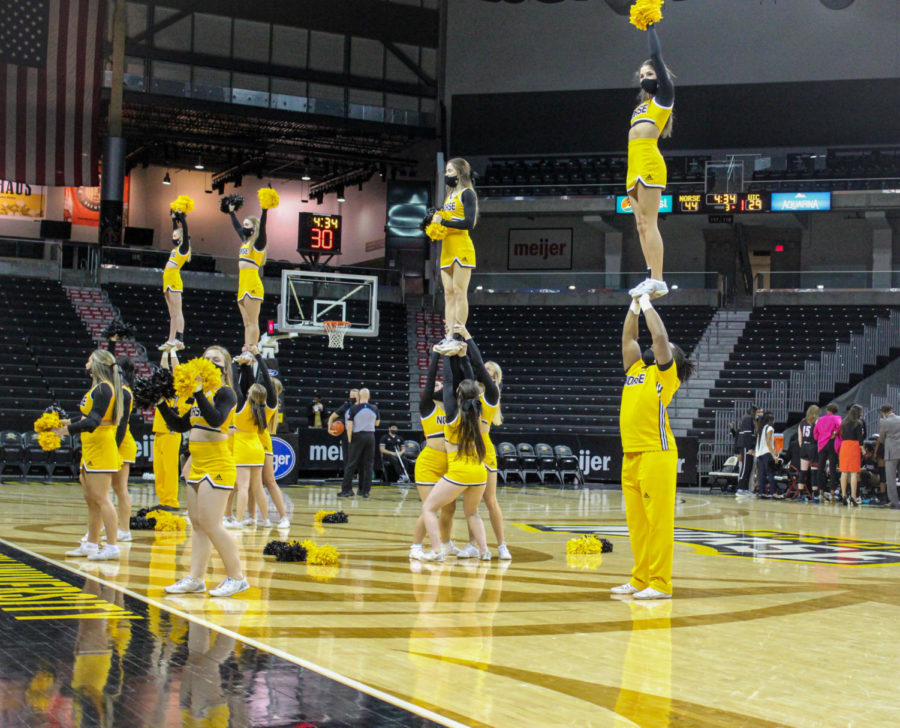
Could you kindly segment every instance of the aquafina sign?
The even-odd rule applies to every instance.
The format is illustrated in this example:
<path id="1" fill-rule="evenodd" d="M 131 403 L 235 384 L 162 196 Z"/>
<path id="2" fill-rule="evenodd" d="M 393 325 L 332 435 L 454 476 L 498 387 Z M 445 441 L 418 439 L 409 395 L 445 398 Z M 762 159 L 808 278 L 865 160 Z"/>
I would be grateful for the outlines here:
<path id="1" fill-rule="evenodd" d="M 273 451 L 273 459 L 274 473 L 276 481 L 288 475 L 294 468 L 296 461 L 296 455 L 294 449 L 287 442 L 280 438 L 276 437 L 272 437 Z"/>

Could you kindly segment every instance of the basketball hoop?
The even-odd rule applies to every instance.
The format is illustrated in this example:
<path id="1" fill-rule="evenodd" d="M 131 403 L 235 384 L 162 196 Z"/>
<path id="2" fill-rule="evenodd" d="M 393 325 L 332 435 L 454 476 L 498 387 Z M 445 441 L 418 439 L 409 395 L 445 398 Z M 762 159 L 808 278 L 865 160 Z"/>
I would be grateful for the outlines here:
<path id="1" fill-rule="evenodd" d="M 338 348 L 343 349 L 344 338 L 350 327 L 350 322 L 331 320 L 329 321 L 323 321 L 323 326 L 324 330 L 328 336 L 328 348 Z"/>

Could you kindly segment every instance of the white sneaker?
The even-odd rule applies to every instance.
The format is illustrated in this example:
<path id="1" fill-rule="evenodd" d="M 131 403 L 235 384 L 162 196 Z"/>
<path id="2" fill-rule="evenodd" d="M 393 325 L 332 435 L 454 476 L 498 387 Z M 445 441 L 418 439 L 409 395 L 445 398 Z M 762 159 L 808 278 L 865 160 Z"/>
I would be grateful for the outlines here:
<path id="1" fill-rule="evenodd" d="M 173 584 L 165 587 L 165 592 L 171 594 L 181 594 L 206 592 L 206 587 L 204 581 L 187 576 Z"/>
<path id="2" fill-rule="evenodd" d="M 672 595 L 667 593 L 662 592 L 653 588 L 649 587 L 634 594 L 634 599 L 642 600 L 663 599 L 670 599 Z"/>
<path id="3" fill-rule="evenodd" d="M 254 519 L 250 517 L 245 517 L 241 523 L 242 526 L 247 527 L 253 527 L 255 524 Z"/>
<path id="4" fill-rule="evenodd" d="M 228 597 L 249 589 L 249 582 L 245 579 L 235 579 L 227 577 L 218 587 L 209 591 L 210 596 L 215 597 Z"/>
<path id="5" fill-rule="evenodd" d="M 432 348 L 437 354 L 449 356 L 454 355 L 458 352 L 463 342 L 449 337 L 446 337 Z"/>
<path id="6" fill-rule="evenodd" d="M 455 545 L 452 539 L 449 541 L 441 544 L 441 553 L 445 556 L 450 555 L 459 556 L 462 550 Z"/>
<path id="7" fill-rule="evenodd" d="M 223 522 L 224 528 L 231 530 L 241 530 L 245 527 L 243 523 L 238 521 L 232 517 L 230 520 L 226 518 Z"/>
<path id="8" fill-rule="evenodd" d="M 163 344 L 158 346 L 157 349 L 160 351 L 165 352 L 171 349 L 175 349 L 175 343 L 172 341 L 168 341 Z"/>
<path id="9" fill-rule="evenodd" d="M 275 525 L 270 519 L 266 518 L 265 520 L 259 519 L 256 523 L 256 528 L 270 528 Z"/>
<path id="10" fill-rule="evenodd" d="M 668 288 L 665 282 L 651 278 L 647 278 L 629 291 L 629 295 L 634 298 L 638 298 L 645 294 L 649 295 L 652 300 L 663 296 L 668 293 Z"/>
<path id="11" fill-rule="evenodd" d="M 505 543 L 498 545 L 498 558 L 502 560 L 511 560 L 511 555 L 509 550 Z"/>
<path id="12" fill-rule="evenodd" d="M 228 515 L 223 518 L 223 526 L 227 528 L 229 527 L 229 523 L 234 523 L 235 519 L 233 515 Z"/>
<path id="13" fill-rule="evenodd" d="M 83 537 L 80 540 L 81 543 L 83 543 L 87 542 L 89 537 L 89 533 L 85 533 Z"/>
<path id="14" fill-rule="evenodd" d="M 129 531 L 117 530 L 117 541 L 122 542 L 129 542 L 133 540 L 133 534 Z"/>
<path id="15" fill-rule="evenodd" d="M 97 552 L 99 549 L 98 545 L 87 541 L 84 541 L 77 547 L 65 553 L 66 556 L 79 557 L 89 556 Z"/>
<path id="16" fill-rule="evenodd" d="M 610 592 L 614 594 L 627 595 L 633 594 L 639 591 L 637 588 L 630 584 L 630 582 L 626 582 L 626 583 L 616 587 L 611 588 Z"/>
<path id="17" fill-rule="evenodd" d="M 279 529 L 289 529 L 291 524 L 289 518 L 285 517 L 278 522 L 277 527 Z"/>
<path id="18" fill-rule="evenodd" d="M 183 342 L 177 339 L 174 339 L 172 343 L 173 344 L 173 348 L 177 351 L 181 351 L 185 349 L 185 346 Z"/>
<path id="19" fill-rule="evenodd" d="M 431 562 L 441 562 L 445 561 L 445 557 L 443 553 L 437 553 L 432 550 L 427 552 L 423 552 L 419 559 L 420 561 Z"/>
<path id="20" fill-rule="evenodd" d="M 101 549 L 92 553 L 88 554 L 87 558 L 93 561 L 97 561 L 118 559 L 120 556 L 120 550 L 118 546 L 107 544 Z"/>
<path id="21" fill-rule="evenodd" d="M 424 552 L 422 544 L 414 544 L 410 546 L 409 557 L 410 560 L 420 560 Z"/>
<path id="22" fill-rule="evenodd" d="M 459 558 L 463 559 L 468 558 L 477 558 L 481 556 L 479 549 L 473 544 L 469 543 L 462 549 L 457 549 L 457 553 L 455 555 Z"/>
<path id="23" fill-rule="evenodd" d="M 485 551 L 480 553 L 479 557 L 481 561 L 490 561 L 492 558 L 491 552 L 488 550 Z M 476 550 L 477 552 L 477 547 Z"/>

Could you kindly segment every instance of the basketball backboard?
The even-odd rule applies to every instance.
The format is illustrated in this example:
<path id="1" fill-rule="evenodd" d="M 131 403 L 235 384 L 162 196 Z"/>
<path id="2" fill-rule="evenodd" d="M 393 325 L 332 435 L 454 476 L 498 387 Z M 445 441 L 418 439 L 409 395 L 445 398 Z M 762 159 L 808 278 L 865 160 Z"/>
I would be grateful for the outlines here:
<path id="1" fill-rule="evenodd" d="M 332 272 L 317 272 L 297 270 L 283 270 L 281 302 L 278 307 L 278 332 L 297 332 L 301 334 L 325 334 L 323 322 L 339 320 L 351 323 L 346 336 L 377 336 L 379 327 L 377 304 L 378 279 L 374 276 L 351 275 Z"/>

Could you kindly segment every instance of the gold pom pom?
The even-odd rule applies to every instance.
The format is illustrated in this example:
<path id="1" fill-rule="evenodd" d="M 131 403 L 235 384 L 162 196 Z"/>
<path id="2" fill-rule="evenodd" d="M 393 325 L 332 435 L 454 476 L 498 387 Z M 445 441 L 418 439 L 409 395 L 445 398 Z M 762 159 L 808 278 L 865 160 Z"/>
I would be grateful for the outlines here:
<path id="1" fill-rule="evenodd" d="M 335 513 L 335 511 L 319 510 L 314 517 L 314 523 L 321 524 L 324 517 Z"/>
<path id="2" fill-rule="evenodd" d="M 307 558 L 307 564 L 317 566 L 332 566 L 339 563 L 339 553 L 336 548 L 327 544 L 320 546 L 313 544 L 312 548 L 308 549 Z"/>
<path id="3" fill-rule="evenodd" d="M 637 0 L 630 8 L 630 23 L 641 30 L 646 31 L 650 25 L 659 22 L 662 18 L 661 8 L 665 0 Z"/>
<path id="4" fill-rule="evenodd" d="M 193 210 L 195 205 L 194 200 L 190 197 L 185 195 L 181 195 L 169 205 L 172 211 L 188 214 Z"/>
<path id="5" fill-rule="evenodd" d="M 202 381 L 202 388 L 204 392 L 210 392 L 219 389 L 222 385 L 222 372 L 212 362 L 204 358 L 196 358 L 176 366 L 173 372 L 173 383 L 176 394 L 180 399 L 193 396 L 198 376 Z"/>
<path id="6" fill-rule="evenodd" d="M 61 425 L 59 413 L 54 411 L 44 413 L 34 422 L 34 431 L 37 433 L 47 432 L 60 427 Z"/>
<path id="7" fill-rule="evenodd" d="M 435 241 L 443 240 L 448 234 L 448 228 L 440 224 L 430 223 L 425 230 L 426 235 L 432 240 Z"/>
<path id="8" fill-rule="evenodd" d="M 598 554 L 602 553 L 603 547 L 602 541 L 595 536 L 591 535 L 587 535 L 579 538 L 571 539 L 567 542 L 566 549 L 567 554 Z"/>
<path id="9" fill-rule="evenodd" d="M 280 199 L 279 194 L 272 188 L 267 187 L 265 188 L 261 188 L 258 192 L 258 196 L 260 203 L 262 209 L 270 209 L 275 208 L 279 205 Z"/>
<path id="10" fill-rule="evenodd" d="M 178 399 L 177 404 L 177 409 L 178 415 L 182 417 L 189 412 L 192 406 L 187 400 L 183 399 Z"/>
<path id="11" fill-rule="evenodd" d="M 42 449 L 46 451 L 50 451 L 58 449 L 61 445 L 61 438 L 52 431 L 45 431 L 38 434 L 38 442 Z"/>
<path id="12" fill-rule="evenodd" d="M 182 532 L 187 530 L 187 522 L 185 518 L 167 511 L 155 510 L 147 513 L 146 518 L 152 518 L 156 520 L 155 531 L 166 532 Z"/>

